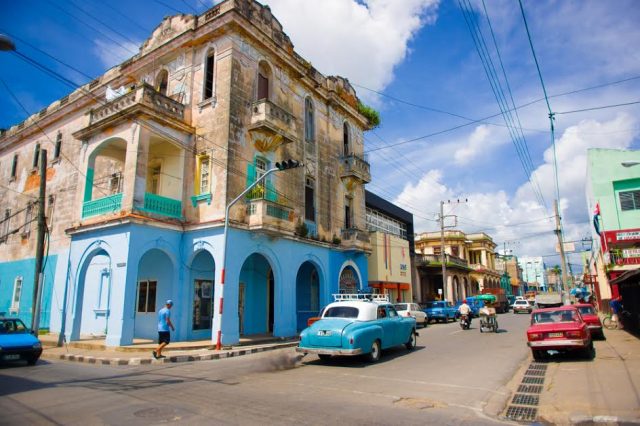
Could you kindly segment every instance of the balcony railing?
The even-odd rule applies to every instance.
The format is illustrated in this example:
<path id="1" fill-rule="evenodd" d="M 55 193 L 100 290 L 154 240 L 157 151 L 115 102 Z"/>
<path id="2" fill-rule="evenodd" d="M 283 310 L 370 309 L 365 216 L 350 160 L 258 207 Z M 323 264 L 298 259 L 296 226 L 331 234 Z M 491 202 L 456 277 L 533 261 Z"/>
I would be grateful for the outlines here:
<path id="1" fill-rule="evenodd" d="M 143 211 L 159 215 L 176 219 L 182 219 L 182 201 L 150 193 L 145 193 L 144 200 Z"/>
<path id="2" fill-rule="evenodd" d="M 424 254 L 426 255 L 421 255 L 419 259 L 422 261 L 422 266 L 442 266 L 442 259 L 441 255 L 431 254 Z M 457 266 L 462 268 L 469 269 L 470 267 L 467 261 L 461 258 L 449 254 L 445 254 L 445 262 L 447 266 Z"/>
<path id="3" fill-rule="evenodd" d="M 162 118 L 183 122 L 185 118 L 185 108 L 183 104 L 169 97 L 158 92 L 151 86 L 145 83 L 142 83 L 123 95 L 116 98 L 90 111 L 89 125 L 74 134 L 75 137 L 83 138 L 93 133 L 99 128 L 110 125 L 111 121 L 126 116 L 131 113 L 135 113 L 143 111 L 149 114 L 154 114 Z"/>
<path id="4" fill-rule="evenodd" d="M 341 233 L 342 242 L 341 245 L 346 248 L 351 249 L 367 251 L 370 250 L 370 235 L 369 231 L 355 228 L 351 228 L 347 229 L 343 229 Z"/>
<path id="5" fill-rule="evenodd" d="M 261 99 L 252 104 L 251 124 L 248 130 L 259 130 L 269 134 L 282 136 L 285 142 L 295 142 L 298 131 L 298 126 L 297 121 L 292 114 L 268 99 Z"/>
<path id="6" fill-rule="evenodd" d="M 613 249 L 609 251 L 610 259 L 610 267 L 619 266 L 636 265 L 640 265 L 640 249 L 628 248 L 630 249 Z"/>
<path id="7" fill-rule="evenodd" d="M 364 159 L 354 154 L 349 154 L 341 158 L 342 167 L 341 174 L 341 178 L 353 177 L 364 183 L 369 183 L 371 180 L 369 163 Z"/>
<path id="8" fill-rule="evenodd" d="M 258 198 L 247 201 L 247 217 L 249 228 L 253 230 L 261 230 L 276 233 L 293 233 L 295 229 L 294 212 L 291 208 L 263 198 Z"/>
<path id="9" fill-rule="evenodd" d="M 120 193 L 94 200 L 83 202 L 82 219 L 86 218 L 101 215 L 119 212 L 122 206 L 122 200 L 123 194 Z"/>

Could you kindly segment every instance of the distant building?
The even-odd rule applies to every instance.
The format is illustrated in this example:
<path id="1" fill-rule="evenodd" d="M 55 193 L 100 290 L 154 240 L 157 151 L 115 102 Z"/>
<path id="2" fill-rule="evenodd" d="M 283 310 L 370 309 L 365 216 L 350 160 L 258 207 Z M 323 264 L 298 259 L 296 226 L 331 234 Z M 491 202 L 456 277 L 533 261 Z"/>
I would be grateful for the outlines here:
<path id="1" fill-rule="evenodd" d="M 535 290 L 546 291 L 547 287 L 547 283 L 545 269 L 545 264 L 542 257 L 518 257 L 518 263 L 522 269 L 523 280 L 527 283 L 525 287 L 531 287 L 531 290 Z"/>
<path id="2" fill-rule="evenodd" d="M 608 301 L 613 297 L 622 296 L 625 303 L 625 309 L 634 311 L 637 318 L 640 310 L 640 151 L 604 149 L 588 149 L 586 197 L 589 218 L 593 225 L 592 229 L 593 245 L 588 265 L 589 275 L 585 281 L 593 285 L 602 308 L 608 309 Z"/>
<path id="3" fill-rule="evenodd" d="M 517 256 L 513 255 L 501 255 L 496 258 L 496 270 L 500 273 L 506 273 L 509 277 L 511 288 L 511 294 L 516 295 L 522 295 L 524 290 L 524 285 L 522 273 L 522 269 L 519 264 Z"/>
<path id="4" fill-rule="evenodd" d="M 401 302 L 413 302 L 413 278 L 414 238 L 413 215 L 395 205 L 368 191 L 365 191 L 366 219 L 367 228 L 370 232 L 371 254 L 368 259 L 368 271 L 369 287 L 390 295 L 390 300 Z"/>
<path id="5" fill-rule="evenodd" d="M 458 230 L 449 230 L 444 232 L 444 244 L 447 279 L 447 298 L 452 301 L 459 301 L 467 296 L 477 294 L 486 288 L 500 288 L 500 274 L 495 267 L 495 244 L 490 236 L 484 233 L 468 234 Z M 428 232 L 416 235 L 416 299 L 421 302 L 443 298 L 441 232 Z"/>

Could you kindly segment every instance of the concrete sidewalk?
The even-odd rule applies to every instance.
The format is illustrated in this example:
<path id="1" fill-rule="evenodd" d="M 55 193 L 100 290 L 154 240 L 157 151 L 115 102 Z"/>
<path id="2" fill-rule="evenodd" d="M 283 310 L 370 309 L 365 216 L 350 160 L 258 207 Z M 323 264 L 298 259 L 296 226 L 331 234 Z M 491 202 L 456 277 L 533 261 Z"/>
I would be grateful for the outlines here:
<path id="1" fill-rule="evenodd" d="M 210 341 L 173 342 L 162 351 L 166 358 L 153 359 L 152 352 L 158 344 L 148 341 L 139 341 L 130 346 L 110 348 L 104 345 L 103 341 L 95 340 L 75 342 L 57 347 L 58 336 L 54 334 L 39 336 L 44 348 L 41 359 L 73 361 L 93 364 L 117 366 L 128 365 L 142 365 L 199 361 L 220 359 L 285 348 L 297 346 L 298 340 L 286 340 L 270 338 L 244 339 L 239 346 L 215 350 Z"/>
<path id="2" fill-rule="evenodd" d="M 565 358 L 548 362 L 544 389 L 540 397 L 537 419 L 543 423 L 560 424 L 640 424 L 640 339 L 622 330 L 605 330 L 606 340 L 594 342 L 596 349 L 596 358 L 592 361 Z"/>

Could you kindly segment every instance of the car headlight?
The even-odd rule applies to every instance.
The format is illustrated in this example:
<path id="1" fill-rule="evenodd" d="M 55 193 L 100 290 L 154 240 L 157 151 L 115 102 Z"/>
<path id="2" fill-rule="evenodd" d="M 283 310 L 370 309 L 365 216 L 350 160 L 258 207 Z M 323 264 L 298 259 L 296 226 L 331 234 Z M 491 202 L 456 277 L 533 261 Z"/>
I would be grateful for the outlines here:
<path id="1" fill-rule="evenodd" d="M 39 342 L 36 343 L 32 345 L 33 349 L 41 349 L 42 347 L 41 343 Z"/>

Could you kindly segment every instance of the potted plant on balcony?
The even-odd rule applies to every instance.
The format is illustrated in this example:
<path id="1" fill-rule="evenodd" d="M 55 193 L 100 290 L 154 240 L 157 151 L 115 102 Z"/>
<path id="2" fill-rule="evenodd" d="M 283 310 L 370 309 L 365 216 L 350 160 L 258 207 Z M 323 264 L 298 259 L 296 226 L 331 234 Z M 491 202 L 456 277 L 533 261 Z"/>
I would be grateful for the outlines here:
<path id="1" fill-rule="evenodd" d="M 296 226 L 295 231 L 296 235 L 297 235 L 303 238 L 306 238 L 308 234 L 308 228 L 306 224 L 302 221 L 299 221 L 297 225 Z"/>

